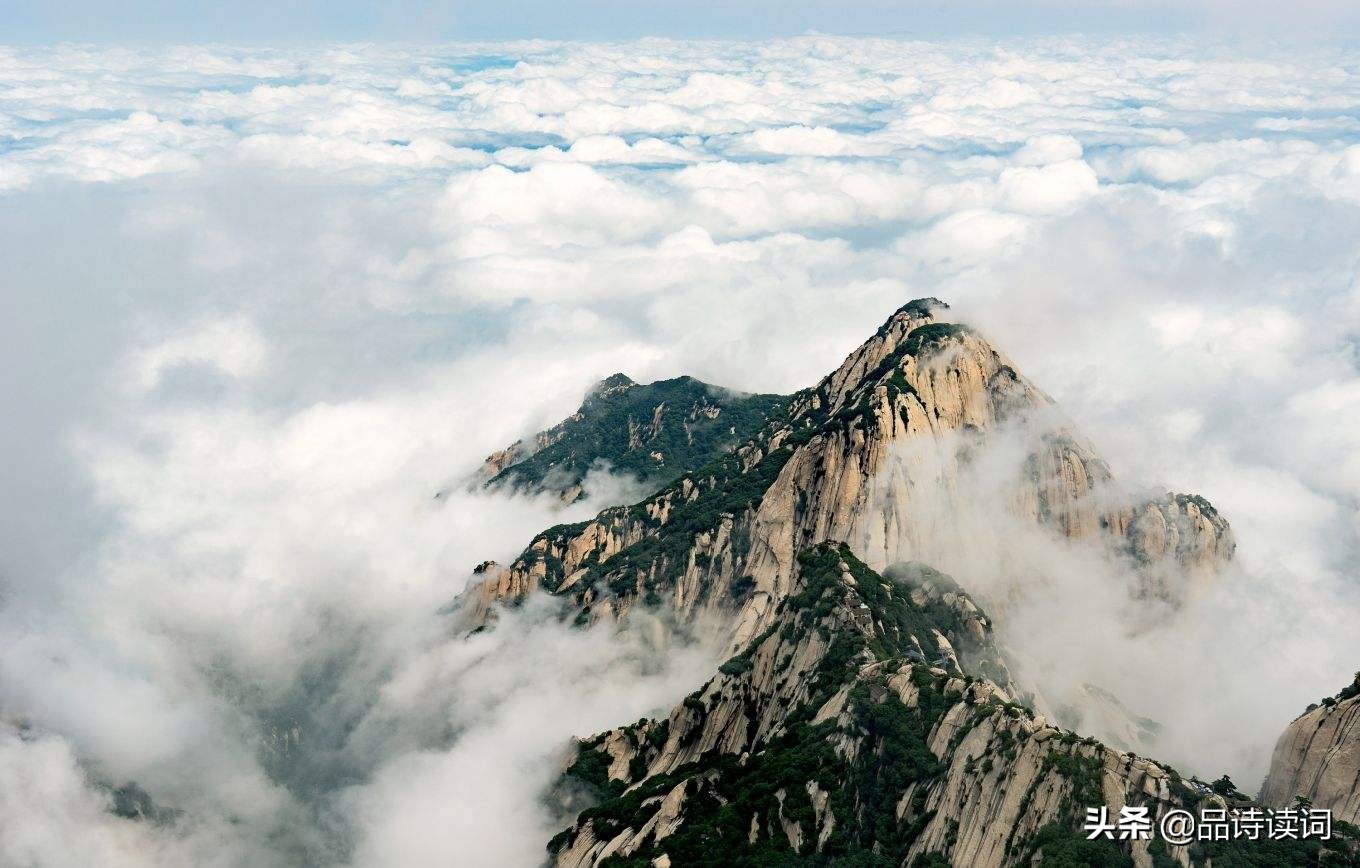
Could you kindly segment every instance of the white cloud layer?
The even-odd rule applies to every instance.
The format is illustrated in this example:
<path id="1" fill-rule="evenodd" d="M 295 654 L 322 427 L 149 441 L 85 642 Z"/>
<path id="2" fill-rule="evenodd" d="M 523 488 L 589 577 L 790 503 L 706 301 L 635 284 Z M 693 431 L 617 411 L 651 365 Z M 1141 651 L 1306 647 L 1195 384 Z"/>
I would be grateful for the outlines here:
<path id="1" fill-rule="evenodd" d="M 1360 55 L 1332 48 L 1242 49 L 1193 41 L 1036 40 L 995 45 L 808 37 L 766 42 L 512 43 L 439 47 L 0 49 L 0 251 L 12 316 L 0 317 L 5 510 L 0 516 L 0 841 L 14 842 L 0 864 L 69 865 L 78 851 L 103 864 L 535 864 L 552 821 L 537 800 L 564 740 L 662 708 L 701 681 L 709 657 L 698 647 L 662 658 L 639 640 L 566 630 L 538 611 L 464 643 L 436 613 L 483 558 L 509 559 L 542 526 L 581 516 L 545 502 L 466 495 L 450 486 L 488 452 L 568 414 L 589 382 L 620 369 L 641 380 L 686 373 L 739 389 L 784 392 L 815 382 L 908 297 L 947 298 L 1061 403 L 1126 481 L 1206 494 L 1235 525 L 1244 575 L 1210 611 L 1239 625 L 1195 624 L 1240 665 L 1214 667 L 1204 706 L 1127 704 L 1201 739 L 1238 720 L 1238 754 L 1205 744 L 1203 755 L 1251 788 L 1278 728 L 1360 666 L 1356 611 L 1360 309 Z M 108 789 L 134 781 L 177 817 L 158 825 L 113 817 Z"/>

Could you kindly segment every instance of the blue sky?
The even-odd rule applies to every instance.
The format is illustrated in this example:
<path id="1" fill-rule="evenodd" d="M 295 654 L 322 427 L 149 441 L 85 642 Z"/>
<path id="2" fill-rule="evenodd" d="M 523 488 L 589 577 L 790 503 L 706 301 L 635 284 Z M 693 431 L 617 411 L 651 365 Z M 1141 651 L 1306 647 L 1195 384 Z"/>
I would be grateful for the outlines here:
<path id="1" fill-rule="evenodd" d="M 563 39 L 610 39 L 646 36 L 751 38 L 793 35 L 811 30 L 846 35 L 944 36 L 1052 33 L 1056 32 L 1131 33 L 1211 32 L 1250 36 L 1293 34 L 1333 38 L 1355 34 L 1360 12 L 1342 0 L 1315 0 L 1279 5 L 1258 0 L 1025 0 L 849 0 L 845 2 L 754 0 L 738 3 L 715 0 L 576 0 L 468 0 L 464 2 L 375 2 L 300 0 L 245 0 L 236 3 L 139 0 L 118 4 L 104 0 L 5 0 L 0 3 L 0 43 L 65 41 L 306 43 L 316 41 L 558 38 Z"/>

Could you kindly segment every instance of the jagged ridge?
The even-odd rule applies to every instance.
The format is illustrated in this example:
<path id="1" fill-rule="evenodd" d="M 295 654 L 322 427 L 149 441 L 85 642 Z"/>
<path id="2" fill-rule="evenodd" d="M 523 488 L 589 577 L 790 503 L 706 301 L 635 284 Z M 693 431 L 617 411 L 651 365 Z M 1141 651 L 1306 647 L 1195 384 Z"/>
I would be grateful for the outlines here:
<path id="1" fill-rule="evenodd" d="M 514 601 L 537 587 L 571 596 L 586 619 L 621 616 L 638 601 L 668 603 L 683 619 L 703 610 L 733 617 L 739 642 L 761 630 L 774 605 L 787 593 L 796 551 L 824 539 L 848 541 L 877 565 L 912 559 L 928 529 L 916 524 L 913 501 L 922 486 L 939 486 L 941 481 L 883 474 L 897 445 L 919 438 L 962 438 L 980 442 L 1001 428 L 1035 419 L 1043 425 L 1014 496 L 1016 511 L 1069 537 L 1098 536 L 1139 563 L 1155 592 L 1164 589 L 1158 567 L 1170 562 L 1178 572 L 1210 574 L 1231 556 L 1233 542 L 1226 522 L 1201 498 L 1172 495 L 1140 504 L 1094 496 L 1112 483 L 1107 466 L 1069 432 L 1052 422 L 1051 402 L 969 327 L 934 320 L 946 306 L 931 298 L 905 304 L 834 372 L 771 411 L 765 424 L 739 447 L 682 476 L 640 504 L 602 511 L 595 520 L 545 530 L 509 568 L 490 567 L 474 592 L 473 617 L 482 618 L 495 601 Z"/>
<path id="2" fill-rule="evenodd" d="M 1087 841 L 1078 828 L 1086 806 L 1146 805 L 1154 817 L 1173 807 L 1246 805 L 1237 794 L 1201 796 L 1169 768 L 1056 728 L 1008 696 L 994 681 L 964 673 L 953 650 L 1007 678 L 984 614 L 946 577 L 917 566 L 914 587 L 875 574 L 841 545 L 824 544 L 799 555 L 798 591 L 784 600 L 770 628 L 722 666 L 720 673 L 661 720 L 646 720 L 583 741 L 564 777 L 562 793 L 582 786 L 598 801 L 547 846 L 557 866 L 786 865 L 930 866 L 1073 865 L 1184 865 L 1211 857 L 1219 864 L 1342 864 L 1355 857 L 1354 835 L 1325 846 L 1316 841 L 1218 842 L 1171 848 L 1161 841 Z M 923 661 L 932 641 L 942 653 L 938 666 Z"/>

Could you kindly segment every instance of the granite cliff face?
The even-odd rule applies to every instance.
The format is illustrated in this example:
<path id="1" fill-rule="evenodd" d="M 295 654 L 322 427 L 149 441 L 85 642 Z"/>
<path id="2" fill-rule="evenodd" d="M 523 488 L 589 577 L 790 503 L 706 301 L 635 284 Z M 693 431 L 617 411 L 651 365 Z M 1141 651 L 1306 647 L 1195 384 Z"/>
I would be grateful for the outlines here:
<path id="1" fill-rule="evenodd" d="M 547 847 L 558 866 L 799 865 L 918 866 L 1284 864 L 1354 863 L 1355 842 L 1202 842 L 1178 848 L 1161 841 L 1089 841 L 1079 829 L 1086 807 L 1146 807 L 1154 819 L 1172 808 L 1247 807 L 1246 796 L 1183 780 L 1172 768 L 1058 726 L 1031 710 L 1033 698 L 1013 676 L 982 606 L 951 579 L 921 561 L 963 514 L 977 467 L 990 467 L 1007 520 L 1056 540 L 1080 540 L 1127 566 L 1138 579 L 1127 591 L 1174 603 L 1216 579 L 1235 548 L 1227 522 L 1203 497 L 1172 493 L 1144 498 L 1123 487 L 1044 395 L 971 328 L 942 320 L 947 305 L 926 298 L 906 304 L 823 381 L 790 397 L 761 396 L 744 410 L 750 432 L 737 439 L 711 438 L 660 463 L 682 469 L 639 503 L 605 509 L 592 520 L 547 529 L 509 566 L 486 562 L 458 608 L 471 627 L 538 590 L 564 598 L 577 624 L 611 620 L 625 626 L 635 606 L 658 610 L 676 631 L 716 627 L 731 656 L 716 675 L 667 714 L 583 739 L 566 758 L 554 797 L 566 827 Z M 614 376 L 570 419 L 540 436 L 533 452 L 511 449 L 488 460 L 489 479 L 541 485 L 563 467 L 574 473 L 621 454 L 636 454 L 700 417 L 731 420 L 699 403 L 657 403 L 647 388 Z M 1101 688 L 1089 685 L 1091 719 L 1129 743 L 1141 743 L 1158 724 L 1135 716 Z M 1299 770 L 1308 768 L 1310 747 L 1286 752 Z M 1334 743 L 1351 725 L 1336 717 Z"/>
<path id="2" fill-rule="evenodd" d="M 777 605 L 790 591 L 796 552 L 824 540 L 847 541 L 865 561 L 879 568 L 919 558 L 958 490 L 961 473 L 994 442 L 1021 443 L 1024 449 L 1004 493 L 1015 516 L 1070 538 L 1092 538 L 1132 561 L 1146 578 L 1144 591 L 1174 598 L 1210 578 L 1231 557 L 1234 543 L 1226 521 L 1203 498 L 1172 494 L 1141 501 L 1117 487 L 1106 464 L 1071 431 L 1049 399 L 971 328 L 938 319 L 948 307 L 932 298 L 907 303 L 821 383 L 770 406 L 766 420 L 744 441 L 680 476 L 640 504 L 604 510 L 592 521 L 548 529 L 510 566 L 490 565 L 471 594 L 478 619 L 497 601 L 514 601 L 535 588 L 570 596 L 588 619 L 621 616 L 639 602 L 669 605 L 685 619 L 702 612 L 733 619 L 738 644 L 763 630 Z M 499 472 L 514 473 L 513 462 Z"/>
<path id="3" fill-rule="evenodd" d="M 1288 807 L 1299 795 L 1310 800 L 1316 808 L 1331 809 L 1336 817 L 1352 823 L 1360 823 L 1360 672 L 1355 681 L 1335 697 L 1329 697 L 1307 711 L 1289 725 L 1276 744 L 1269 773 L 1260 796 L 1263 803 L 1277 807 Z"/>
<path id="4" fill-rule="evenodd" d="M 1058 728 L 1017 701 L 984 613 L 947 577 L 919 565 L 902 578 L 884 578 L 857 560 L 846 545 L 823 544 L 800 554 L 794 576 L 795 592 L 780 602 L 768 629 L 722 666 L 720 673 L 660 720 L 646 720 L 581 741 L 557 792 L 568 814 L 590 805 L 547 846 L 558 868 L 605 865 L 944 865 L 989 867 L 1009 865 L 1188 865 L 1222 853 L 1154 841 L 1088 841 L 1079 829 L 1087 806 L 1145 807 L 1154 819 L 1171 808 L 1226 807 L 1230 801 L 1183 782 L 1173 769 Z"/>

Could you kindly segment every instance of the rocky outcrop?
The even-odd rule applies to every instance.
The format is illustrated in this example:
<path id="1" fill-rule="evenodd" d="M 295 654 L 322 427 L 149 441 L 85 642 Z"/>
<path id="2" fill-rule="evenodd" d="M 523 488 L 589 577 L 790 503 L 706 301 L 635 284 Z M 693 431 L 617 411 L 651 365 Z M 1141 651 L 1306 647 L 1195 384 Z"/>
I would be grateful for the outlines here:
<path id="1" fill-rule="evenodd" d="M 1133 840 L 1088 839 L 1082 827 L 1087 808 L 1145 808 L 1154 825 L 1168 810 L 1215 811 L 1261 807 L 1230 789 L 1183 781 L 1174 769 L 1055 726 L 1017 701 L 985 615 L 952 579 L 917 563 L 885 577 L 868 568 L 843 544 L 826 543 L 799 554 L 791 594 L 778 604 L 769 627 L 722 666 L 720 672 L 661 719 L 645 720 L 579 742 L 556 791 L 574 819 L 547 847 L 558 868 L 610 865 L 882 865 L 909 866 L 1130 865 L 1146 868 L 1174 865 L 1355 864 L 1357 842 L 1346 834 L 1327 842 L 1295 840 L 1200 841 L 1181 847 L 1153 837 Z"/>
<path id="2" fill-rule="evenodd" d="M 521 461 L 530 454 L 524 442 L 520 440 L 503 449 L 493 452 L 486 458 L 476 474 L 476 480 L 483 482 L 488 482 L 509 467 Z"/>
<path id="3" fill-rule="evenodd" d="M 1179 589 L 1191 593 L 1201 590 L 1234 553 L 1236 543 L 1227 522 L 1205 498 L 1195 495 L 1169 493 L 1132 509 L 1128 517 L 1126 537 L 1129 551 L 1144 569 L 1144 573 L 1163 594 L 1175 594 Z"/>
<path id="4" fill-rule="evenodd" d="M 582 741 L 565 776 L 564 787 L 585 786 L 600 800 L 548 845 L 556 866 L 595 866 L 614 856 L 634 864 L 802 864 L 801 859 L 870 864 L 939 864 L 982 866 L 1033 864 L 1079 846 L 1088 855 L 1152 866 L 1151 842 L 1086 842 L 1078 827 L 1086 806 L 1147 806 L 1152 816 L 1198 799 L 1172 769 L 1057 728 L 1014 700 L 1013 689 L 960 669 L 960 656 L 1008 680 L 984 614 L 950 579 L 917 566 L 915 586 L 874 573 L 842 546 L 824 544 L 798 558 L 794 592 L 780 604 L 769 628 L 663 720 L 647 720 Z M 1161 847 L 1156 854 L 1188 866 L 1186 849 Z"/>
<path id="5" fill-rule="evenodd" d="M 1360 824 L 1360 673 L 1356 673 L 1356 680 L 1346 689 L 1314 706 L 1290 724 L 1276 744 L 1269 772 L 1260 796 L 1263 803 L 1277 807 L 1288 807 L 1300 796 L 1310 800 L 1315 807 L 1333 811 L 1334 818 Z"/>
<path id="6" fill-rule="evenodd" d="M 732 621 L 734 647 L 760 632 L 790 589 L 796 552 L 823 540 L 846 541 L 875 567 L 920 559 L 933 535 L 950 522 L 965 471 L 999 443 L 1020 448 L 1004 498 L 1016 516 L 1059 535 L 1095 541 L 1124 556 L 1146 576 L 1143 591 L 1175 599 L 1216 571 L 1233 553 L 1229 527 L 1204 499 L 1176 494 L 1141 503 L 1117 489 L 1106 463 L 1068 429 L 1049 399 L 971 328 L 937 319 L 947 307 L 933 298 L 907 303 L 822 382 L 785 400 L 745 442 L 683 475 L 640 504 L 604 510 L 592 521 L 550 529 L 539 536 L 516 561 L 468 593 L 481 610 L 496 600 L 515 600 L 536 587 L 571 596 L 588 619 L 619 616 L 640 602 L 669 605 L 685 620 L 707 611 Z M 621 426 L 619 436 L 634 440 L 657 427 L 652 413 Z"/>

